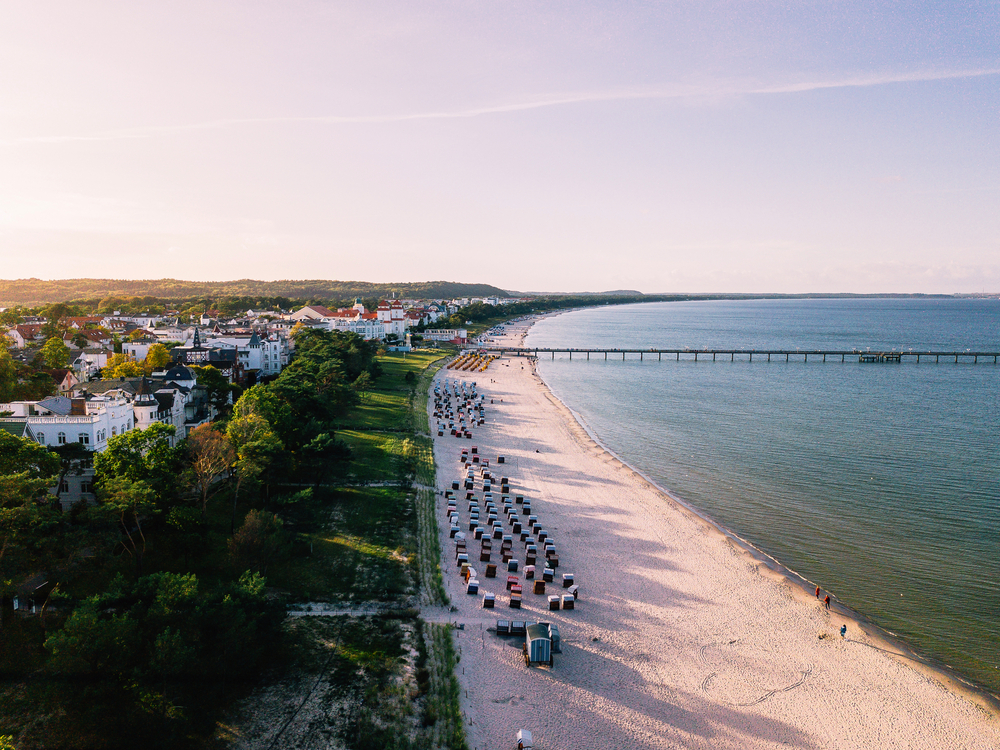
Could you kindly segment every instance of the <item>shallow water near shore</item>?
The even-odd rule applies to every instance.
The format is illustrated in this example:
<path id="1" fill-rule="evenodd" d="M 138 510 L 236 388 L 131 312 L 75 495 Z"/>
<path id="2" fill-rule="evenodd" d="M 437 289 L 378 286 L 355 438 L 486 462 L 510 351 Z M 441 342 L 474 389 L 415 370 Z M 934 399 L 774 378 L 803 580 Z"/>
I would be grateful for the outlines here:
<path id="1" fill-rule="evenodd" d="M 537 370 L 556 395 L 581 416 L 605 445 L 658 483 L 925 654 L 958 670 L 993 692 L 1000 691 L 1000 491 L 1000 366 L 991 364 L 822 362 L 674 360 L 580 360 L 540 358 Z M 1000 300 L 813 300 L 662 303 L 588 309 L 539 320 L 525 342 L 530 346 L 634 348 L 939 349 L 1000 350 Z"/>

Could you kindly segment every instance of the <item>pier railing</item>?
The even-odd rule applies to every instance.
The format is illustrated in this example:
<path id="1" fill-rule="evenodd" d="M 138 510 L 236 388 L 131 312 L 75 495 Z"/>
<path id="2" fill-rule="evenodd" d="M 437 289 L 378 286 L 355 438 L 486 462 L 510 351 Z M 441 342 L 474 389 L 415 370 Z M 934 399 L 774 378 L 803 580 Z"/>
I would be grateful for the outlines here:
<path id="1" fill-rule="evenodd" d="M 657 349 L 653 348 L 605 349 L 522 347 L 501 347 L 485 345 L 477 347 L 478 351 L 517 356 L 538 356 L 550 353 L 552 360 L 556 354 L 567 354 L 571 360 L 574 355 L 589 360 L 592 356 L 625 360 L 629 358 L 642 360 L 654 357 L 661 362 L 664 356 L 677 360 L 721 359 L 755 361 L 800 361 L 807 362 L 812 360 L 869 363 L 900 363 L 905 360 L 917 362 L 924 361 L 977 364 L 981 362 L 997 364 L 1000 357 L 1000 351 L 934 351 L 853 349 L 849 350 L 755 349 Z"/>

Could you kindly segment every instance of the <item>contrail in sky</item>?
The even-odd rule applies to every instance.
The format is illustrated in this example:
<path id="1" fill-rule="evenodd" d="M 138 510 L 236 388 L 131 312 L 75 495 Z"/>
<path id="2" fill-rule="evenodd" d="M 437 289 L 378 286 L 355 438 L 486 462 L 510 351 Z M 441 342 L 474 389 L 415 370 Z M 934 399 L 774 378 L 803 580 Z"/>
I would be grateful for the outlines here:
<path id="1" fill-rule="evenodd" d="M 462 119 L 585 103 L 650 100 L 693 99 L 716 99 L 733 96 L 800 93 L 827 89 L 867 87 L 900 83 L 926 82 L 999 75 L 1000 69 L 974 70 L 871 75 L 831 81 L 813 81 L 760 85 L 721 84 L 717 86 L 679 85 L 649 89 L 632 89 L 556 94 L 519 102 L 447 111 L 378 115 L 324 115 L 221 119 L 180 125 L 152 126 L 80 135 L 35 136 L 0 141 L 4 145 L 32 143 L 56 143 L 142 139 L 156 136 L 218 129 L 242 125 L 272 124 L 383 124 L 425 120 Z"/>

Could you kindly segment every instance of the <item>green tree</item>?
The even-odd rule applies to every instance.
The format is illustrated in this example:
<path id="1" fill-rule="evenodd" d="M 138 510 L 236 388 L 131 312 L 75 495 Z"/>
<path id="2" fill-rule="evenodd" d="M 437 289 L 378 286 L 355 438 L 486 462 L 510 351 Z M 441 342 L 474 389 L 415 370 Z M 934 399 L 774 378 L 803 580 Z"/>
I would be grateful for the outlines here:
<path id="1" fill-rule="evenodd" d="M 61 498 L 61 487 L 64 479 L 67 475 L 78 476 L 82 475 L 86 467 L 92 460 L 92 452 L 84 445 L 78 442 L 68 442 L 62 445 L 54 446 L 50 449 L 58 458 L 60 462 L 60 471 L 55 483 L 57 501 Z"/>
<path id="2" fill-rule="evenodd" d="M 230 398 L 235 398 L 239 388 L 229 382 L 227 378 L 216 368 L 209 366 L 195 366 L 189 367 L 196 375 L 198 384 L 206 389 L 210 402 L 218 414 L 226 414 L 231 407 Z"/>
<path id="3" fill-rule="evenodd" d="M 57 323 L 73 315 L 75 311 L 68 305 L 64 303 L 54 303 L 46 308 L 44 312 L 45 317 L 50 321 Z"/>
<path id="4" fill-rule="evenodd" d="M 18 368 L 9 351 L 6 346 L 0 346 L 0 403 L 8 403 L 17 399 L 18 373 Z"/>
<path id="5" fill-rule="evenodd" d="M 55 337 L 61 337 L 62 331 L 56 320 L 50 319 L 43 324 L 39 332 L 47 339 Z"/>
<path id="6" fill-rule="evenodd" d="M 102 378 L 107 379 L 141 377 L 145 372 L 143 366 L 127 355 L 120 352 L 111 356 L 102 371 Z"/>
<path id="7" fill-rule="evenodd" d="M 42 352 L 46 366 L 52 369 L 58 369 L 65 368 L 68 362 L 69 354 L 69 349 L 60 337 L 54 336 L 48 339 L 42 348 Z"/>
<path id="8" fill-rule="evenodd" d="M 62 629 L 50 636 L 44 644 L 53 655 L 48 668 L 57 673 L 69 675 L 94 675 L 123 672 L 132 660 L 139 636 L 137 623 L 129 617 L 129 612 L 111 613 L 103 611 L 100 596 L 90 598 L 74 610 Z"/>
<path id="9" fill-rule="evenodd" d="M 150 485 L 143 481 L 135 481 L 119 476 L 104 481 L 101 488 L 99 503 L 94 511 L 99 515 L 111 519 L 117 527 L 119 532 L 116 546 L 119 545 L 134 559 L 137 579 L 142 575 L 142 567 L 146 546 L 146 537 L 143 528 L 144 520 L 161 512 L 156 503 L 156 493 Z"/>
<path id="10" fill-rule="evenodd" d="M 59 460 L 52 452 L 32 441 L 0 430 L 0 595 L 10 595 L 15 581 L 32 570 L 38 561 L 48 557 L 52 550 L 51 531 L 58 523 L 58 515 L 52 507 L 51 496 L 48 492 L 59 472 Z"/>
<path id="11" fill-rule="evenodd" d="M 50 482 L 60 471 L 60 460 L 53 452 L 29 439 L 18 437 L 4 431 L 0 431 L 0 475 L 12 475 L 25 473 L 29 479 L 44 479 Z"/>
<path id="12" fill-rule="evenodd" d="M 176 479 L 181 467 L 182 448 L 172 446 L 173 437 L 176 431 L 173 426 L 156 423 L 144 430 L 132 430 L 110 438 L 106 449 L 94 455 L 95 474 L 99 484 L 118 478 L 124 478 L 134 482 L 148 482 L 163 498 L 176 493 Z"/>
<path id="13" fill-rule="evenodd" d="M 171 356 L 168 349 L 162 344 L 157 343 L 151 346 L 148 351 L 144 361 L 144 369 L 147 375 L 155 371 L 165 370 L 171 362 Z"/>
<path id="14" fill-rule="evenodd" d="M 254 386 L 243 394 L 234 406 L 232 415 L 227 425 L 226 435 L 235 453 L 235 460 L 233 470 L 236 479 L 233 491 L 233 507 L 231 523 L 231 533 L 235 531 L 235 523 L 238 500 L 241 489 L 246 481 L 255 479 L 263 473 L 276 453 L 281 450 L 281 443 L 266 416 L 267 390 Z"/>

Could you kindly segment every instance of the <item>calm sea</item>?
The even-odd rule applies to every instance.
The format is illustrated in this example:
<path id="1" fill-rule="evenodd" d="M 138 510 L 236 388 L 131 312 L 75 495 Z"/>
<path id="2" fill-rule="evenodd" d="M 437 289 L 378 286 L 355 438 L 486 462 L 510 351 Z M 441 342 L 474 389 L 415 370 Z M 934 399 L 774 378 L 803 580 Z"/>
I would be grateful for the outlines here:
<path id="1" fill-rule="evenodd" d="M 581 416 L 606 446 L 675 494 L 930 657 L 951 666 L 997 694 L 1000 687 L 1000 364 L 863 364 L 847 362 L 667 360 L 588 361 L 541 357 L 538 370 L 553 391 Z M 538 321 L 525 342 L 537 347 L 862 349 L 885 350 L 1000 350 L 1000 300 L 822 300 L 661 303 L 586 309 Z"/>

